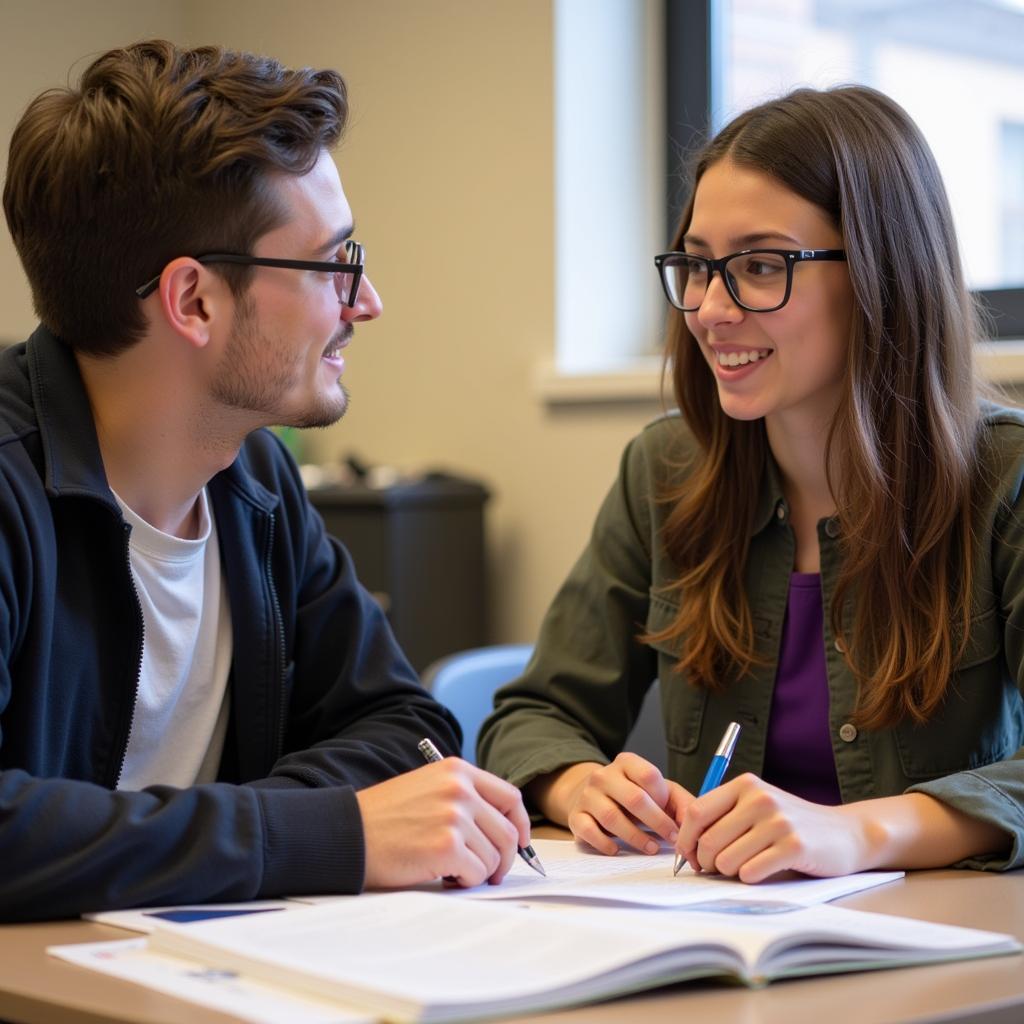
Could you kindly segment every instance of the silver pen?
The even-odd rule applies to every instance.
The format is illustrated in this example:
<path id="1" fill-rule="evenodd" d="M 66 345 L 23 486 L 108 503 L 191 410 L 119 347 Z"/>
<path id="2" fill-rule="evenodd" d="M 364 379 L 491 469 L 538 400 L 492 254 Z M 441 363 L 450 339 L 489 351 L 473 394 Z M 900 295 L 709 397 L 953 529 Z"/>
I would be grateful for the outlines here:
<path id="1" fill-rule="evenodd" d="M 710 764 L 698 795 L 702 796 L 719 785 L 729 765 L 740 731 L 740 726 L 734 722 L 729 724 Z M 682 855 L 677 853 L 674 860 L 673 875 L 678 875 L 686 860 Z"/>
<path id="2" fill-rule="evenodd" d="M 517 846 L 518 853 L 528 865 L 542 876 L 546 877 L 546 873 L 537 855 L 530 844 L 525 846 Z M 418 744 L 418 749 L 428 764 L 443 760 L 442 755 L 430 738 L 424 738 Z"/>

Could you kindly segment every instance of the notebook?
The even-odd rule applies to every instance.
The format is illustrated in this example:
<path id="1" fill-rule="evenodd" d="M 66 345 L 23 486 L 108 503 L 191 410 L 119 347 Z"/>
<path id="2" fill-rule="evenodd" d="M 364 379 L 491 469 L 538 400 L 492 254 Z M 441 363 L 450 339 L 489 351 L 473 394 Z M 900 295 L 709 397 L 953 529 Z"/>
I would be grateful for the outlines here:
<path id="1" fill-rule="evenodd" d="M 336 1000 L 341 1004 L 392 1021 L 452 1022 L 578 1005 L 692 978 L 720 976 L 751 986 L 802 975 L 863 970 L 1021 952 L 1021 945 L 1010 936 L 832 907 L 765 899 L 752 890 L 747 900 L 714 899 L 682 909 L 643 909 L 546 903 L 530 905 L 448 899 L 444 894 L 417 892 L 365 895 L 292 911 L 185 924 L 160 921 L 147 941 L 152 952 L 193 960 L 205 968 L 237 972 L 298 993 Z"/>

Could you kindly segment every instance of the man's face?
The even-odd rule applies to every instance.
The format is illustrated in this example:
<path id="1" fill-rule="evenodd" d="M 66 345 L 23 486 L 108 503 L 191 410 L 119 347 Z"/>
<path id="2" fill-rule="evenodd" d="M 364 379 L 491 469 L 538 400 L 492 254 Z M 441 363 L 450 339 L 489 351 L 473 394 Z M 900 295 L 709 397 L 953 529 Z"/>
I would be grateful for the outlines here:
<path id="1" fill-rule="evenodd" d="M 233 324 L 211 384 L 212 396 L 227 407 L 255 412 L 264 424 L 310 427 L 331 425 L 345 413 L 348 397 L 340 379 L 345 363 L 342 352 L 352 337 L 354 322 L 377 318 L 383 306 L 365 272 L 354 308 L 340 304 L 332 274 L 286 268 L 254 268 L 249 289 L 236 303 Z M 352 233 L 352 217 L 335 165 L 324 151 L 311 171 L 304 176 L 278 175 L 273 180 L 278 201 L 287 214 L 283 223 L 260 238 L 252 255 L 288 259 L 347 262 L 344 240 Z"/>

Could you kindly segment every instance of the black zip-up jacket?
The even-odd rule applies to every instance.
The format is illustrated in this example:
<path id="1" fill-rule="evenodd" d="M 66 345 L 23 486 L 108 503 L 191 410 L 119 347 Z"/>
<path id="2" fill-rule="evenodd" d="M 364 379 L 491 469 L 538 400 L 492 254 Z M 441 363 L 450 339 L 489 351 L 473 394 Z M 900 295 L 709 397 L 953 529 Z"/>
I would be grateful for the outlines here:
<path id="1" fill-rule="evenodd" d="M 421 765 L 416 743 L 430 735 L 447 754 L 459 752 L 455 720 L 420 687 L 376 603 L 357 581 L 350 558 L 309 504 L 293 461 L 270 431 L 257 431 L 247 439 L 234 463 L 208 482 L 232 620 L 231 717 L 218 782 L 181 789 L 157 785 L 138 792 L 116 792 L 132 720 L 142 653 L 142 616 L 131 575 L 126 524 L 106 482 L 89 401 L 71 350 L 42 327 L 25 342 L 0 354 L 0 921 L 43 919 L 120 907 L 361 890 L 364 876 L 364 841 L 355 790 Z"/>

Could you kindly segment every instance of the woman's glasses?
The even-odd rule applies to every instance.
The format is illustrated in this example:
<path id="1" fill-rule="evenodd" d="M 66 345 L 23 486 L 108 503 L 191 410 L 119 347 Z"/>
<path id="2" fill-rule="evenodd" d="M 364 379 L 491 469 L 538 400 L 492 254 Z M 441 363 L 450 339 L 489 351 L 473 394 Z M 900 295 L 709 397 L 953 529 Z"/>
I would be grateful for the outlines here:
<path id="1" fill-rule="evenodd" d="M 845 251 L 838 249 L 749 249 L 714 259 L 682 252 L 668 252 L 655 257 L 665 294 L 675 308 L 685 312 L 694 312 L 701 307 L 713 274 L 718 271 L 730 296 L 739 307 L 750 312 L 770 312 L 782 308 L 791 296 L 794 264 L 806 261 L 846 261 Z"/>

